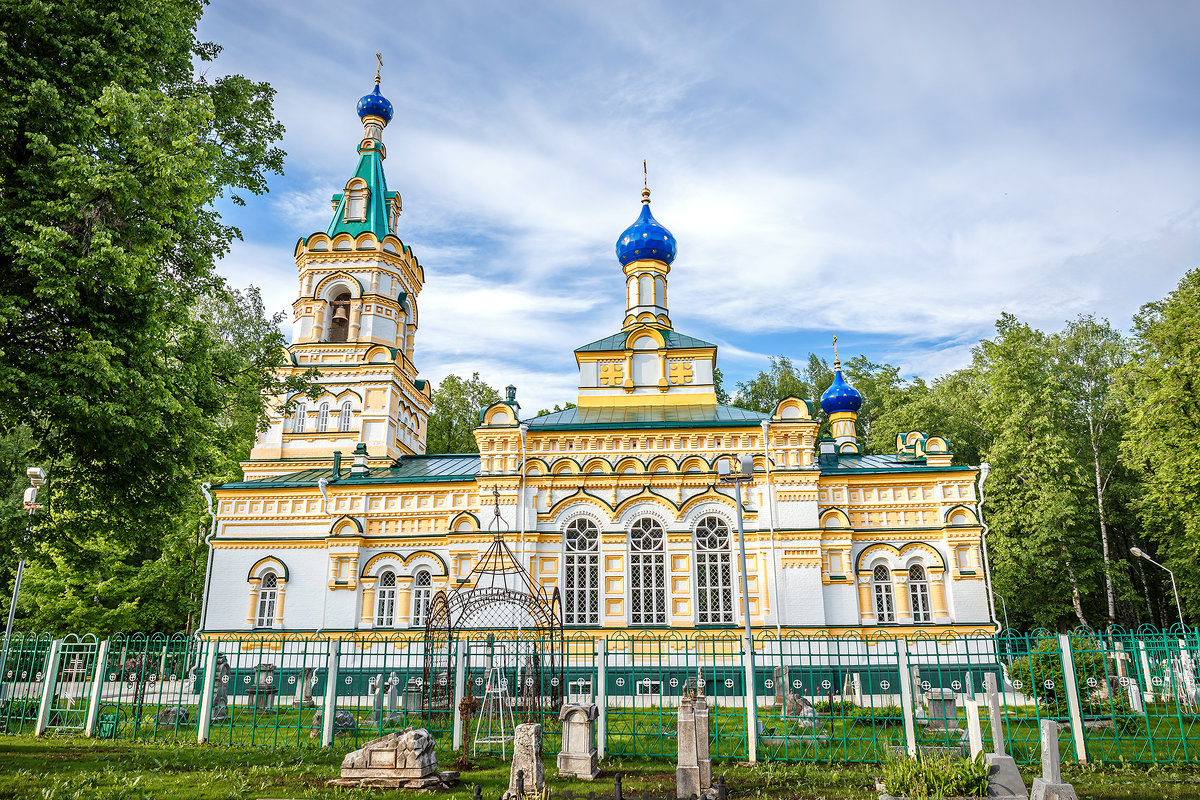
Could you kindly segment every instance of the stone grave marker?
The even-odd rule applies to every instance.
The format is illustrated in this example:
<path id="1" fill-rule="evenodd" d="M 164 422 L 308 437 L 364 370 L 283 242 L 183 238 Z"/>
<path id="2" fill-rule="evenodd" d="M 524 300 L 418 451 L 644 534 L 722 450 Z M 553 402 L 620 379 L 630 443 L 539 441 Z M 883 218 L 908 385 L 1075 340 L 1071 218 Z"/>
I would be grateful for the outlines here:
<path id="1" fill-rule="evenodd" d="M 223 721 L 228 719 L 228 683 L 230 679 L 230 671 L 227 658 L 222 654 L 218 654 L 216 661 L 211 719 L 215 722 Z"/>
<path id="2" fill-rule="evenodd" d="M 504 796 L 504 800 L 513 800 L 518 798 L 517 785 L 517 773 L 522 772 L 525 792 L 540 792 L 545 785 L 545 778 L 542 745 L 541 725 L 534 723 L 523 723 L 515 726 L 514 730 L 513 745 L 514 753 L 511 767 L 509 787 Z"/>
<path id="3" fill-rule="evenodd" d="M 598 715 L 598 707 L 594 704 L 572 704 L 564 704 L 559 717 L 563 724 L 562 737 L 562 747 L 557 759 L 557 769 L 560 776 L 580 778 L 586 780 L 594 780 L 598 775 L 598 756 L 595 744 L 595 721 Z"/>
<path id="4" fill-rule="evenodd" d="M 1041 720 L 1040 730 L 1042 763 L 1042 776 L 1034 779 L 1030 800 L 1077 800 L 1077 796 L 1072 786 L 1062 781 L 1059 748 L 1059 724 L 1052 720 Z"/>
<path id="5" fill-rule="evenodd" d="M 357 786 L 417 790 L 448 788 L 453 785 L 459 776 L 457 772 L 442 772 L 438 770 L 438 763 L 433 739 L 427 729 L 411 729 L 392 733 L 366 743 L 361 749 L 348 753 L 343 760 L 339 778 L 328 781 L 328 785 L 347 787 Z"/>

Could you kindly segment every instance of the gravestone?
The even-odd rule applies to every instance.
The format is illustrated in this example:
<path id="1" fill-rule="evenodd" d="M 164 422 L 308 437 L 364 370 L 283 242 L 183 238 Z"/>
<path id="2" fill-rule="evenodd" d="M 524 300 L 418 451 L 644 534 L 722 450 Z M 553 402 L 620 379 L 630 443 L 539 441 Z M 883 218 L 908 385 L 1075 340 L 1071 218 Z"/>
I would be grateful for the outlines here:
<path id="1" fill-rule="evenodd" d="M 230 672 L 227 658 L 222 654 L 218 654 L 216 662 L 211 720 L 215 722 L 228 720 L 228 683 L 230 679 Z"/>
<path id="2" fill-rule="evenodd" d="M 988 797 L 992 800 L 1027 800 L 1028 794 L 1014 759 L 1006 754 L 1003 721 L 1000 705 L 1000 698 L 997 689 L 997 674 L 988 672 L 983 677 L 984 694 L 987 704 L 993 752 L 986 754 L 984 759 L 989 768 L 988 775 Z"/>
<path id="3" fill-rule="evenodd" d="M 172 727 L 189 725 L 190 721 L 190 714 L 187 708 L 177 705 L 164 708 L 157 714 L 156 721 L 158 726 L 165 726 Z"/>
<path id="4" fill-rule="evenodd" d="M 399 678 L 396 672 L 392 672 L 386 684 L 386 703 L 387 713 L 383 723 L 386 725 L 398 725 L 401 721 L 401 716 L 398 712 L 398 690 Z"/>
<path id="5" fill-rule="evenodd" d="M 676 735 L 678 756 L 676 777 L 678 798 L 685 798 L 704 795 L 711 785 L 711 760 L 709 746 L 709 712 L 707 703 L 703 697 L 691 698 L 685 697 L 680 700 Z"/>
<path id="6" fill-rule="evenodd" d="M 517 786 L 517 777 L 519 771 L 523 774 L 524 789 L 526 793 L 540 793 L 545 783 L 545 778 L 542 746 L 541 725 L 534 723 L 524 723 L 515 726 L 513 741 L 514 753 L 511 768 L 509 785 L 503 800 L 513 800 L 518 797 Z"/>
<path id="7" fill-rule="evenodd" d="M 1034 779 L 1030 800 L 1077 800 L 1077 796 L 1072 786 L 1062 781 L 1059 751 L 1059 724 L 1052 720 L 1042 720 L 1040 725 L 1042 762 L 1042 776 Z"/>
<path id="8" fill-rule="evenodd" d="M 953 690 L 941 688 L 933 688 L 925 691 L 925 698 L 928 709 L 928 714 L 926 725 L 931 729 L 940 729 L 955 730 L 958 726 L 956 696 Z"/>
<path id="9" fill-rule="evenodd" d="M 404 709 L 410 712 L 423 710 L 423 694 L 421 685 L 416 678 L 410 677 L 406 683 L 404 702 Z"/>
<path id="10" fill-rule="evenodd" d="M 787 714 L 787 700 L 790 694 L 790 667 L 786 665 L 782 666 L 778 666 L 774 668 L 774 702 L 776 707 L 782 707 Z"/>
<path id="11" fill-rule="evenodd" d="M 275 664 L 268 662 L 261 662 L 257 668 L 257 676 L 248 693 L 251 697 L 251 706 L 256 709 L 269 709 L 274 707 L 276 697 L 278 693 L 278 688 L 275 684 Z"/>
<path id="12" fill-rule="evenodd" d="M 294 706 L 298 708 L 311 708 L 317 705 L 312 694 L 313 682 L 315 678 L 315 670 L 311 668 L 304 668 L 301 673 L 295 693 Z"/>
<path id="13" fill-rule="evenodd" d="M 345 709 L 335 709 L 334 730 L 335 736 L 351 732 L 357 732 L 357 719 L 351 712 Z M 324 710 L 319 708 L 314 714 L 310 732 L 310 738 L 314 738 L 321 734 Z"/>
<path id="14" fill-rule="evenodd" d="M 806 715 L 810 717 L 815 717 L 815 712 L 810 702 L 802 695 L 793 693 L 788 695 L 785 710 L 786 716 L 798 717 L 802 717 Z"/>
<path id="15" fill-rule="evenodd" d="M 676 798 L 698 797 L 704 792 L 701 783 L 699 761 L 696 744 L 697 740 L 696 721 L 692 698 L 685 696 L 681 699 L 677 712 L 677 726 L 676 730 L 677 744 Z"/>
<path id="16" fill-rule="evenodd" d="M 375 725 L 381 725 L 383 720 L 383 697 L 384 689 L 383 685 L 384 681 L 383 674 L 379 673 L 373 678 L 369 679 L 369 691 L 372 697 L 373 711 L 372 720 Z"/>
<path id="17" fill-rule="evenodd" d="M 595 744 L 595 721 L 598 715 L 598 707 L 594 704 L 565 704 L 559 717 L 563 724 L 562 737 L 562 747 L 557 759 L 557 769 L 560 776 L 594 780 L 598 775 L 598 756 Z"/>
<path id="18" fill-rule="evenodd" d="M 418 790 L 445 788 L 452 786 L 460 774 L 456 772 L 439 772 L 433 738 L 426 729 L 410 729 L 400 732 L 391 733 L 367 743 L 360 749 L 347 754 L 342 763 L 339 778 L 328 781 L 328 785 L 346 787 L 358 786 Z"/>

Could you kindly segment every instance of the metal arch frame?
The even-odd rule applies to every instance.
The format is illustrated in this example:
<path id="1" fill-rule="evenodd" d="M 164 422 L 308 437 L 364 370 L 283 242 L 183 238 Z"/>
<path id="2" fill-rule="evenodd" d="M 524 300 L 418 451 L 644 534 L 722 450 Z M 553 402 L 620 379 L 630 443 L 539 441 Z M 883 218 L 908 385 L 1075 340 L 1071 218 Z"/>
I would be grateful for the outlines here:
<path id="1" fill-rule="evenodd" d="M 457 641 L 483 636 L 491 640 L 498 627 L 488 615 L 519 619 L 518 642 L 531 648 L 516 671 L 529 668 L 534 672 L 520 680 L 515 694 L 518 711 L 528 720 L 536 720 L 543 711 L 557 712 L 564 698 L 564 661 L 566 650 L 561 598 L 557 586 L 549 593 L 530 576 L 498 534 L 466 579 L 450 591 L 438 590 L 431 600 L 425 626 L 424 668 L 424 704 L 427 713 L 453 713 L 453 687 L 442 676 L 448 676 Z"/>

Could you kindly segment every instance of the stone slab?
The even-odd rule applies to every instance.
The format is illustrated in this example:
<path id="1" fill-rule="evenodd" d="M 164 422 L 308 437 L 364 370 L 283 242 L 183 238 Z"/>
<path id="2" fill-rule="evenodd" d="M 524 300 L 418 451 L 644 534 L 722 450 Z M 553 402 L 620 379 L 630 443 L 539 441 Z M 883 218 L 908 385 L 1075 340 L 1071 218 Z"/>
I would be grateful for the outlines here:
<path id="1" fill-rule="evenodd" d="M 1079 800 L 1071 784 L 1063 783 L 1049 783 L 1041 778 L 1035 778 L 1029 800 Z"/>
<path id="2" fill-rule="evenodd" d="M 994 800 L 1025 800 L 1029 796 L 1014 759 L 1007 755 L 985 754 L 985 763 L 989 765 L 988 782 L 988 797 Z"/>

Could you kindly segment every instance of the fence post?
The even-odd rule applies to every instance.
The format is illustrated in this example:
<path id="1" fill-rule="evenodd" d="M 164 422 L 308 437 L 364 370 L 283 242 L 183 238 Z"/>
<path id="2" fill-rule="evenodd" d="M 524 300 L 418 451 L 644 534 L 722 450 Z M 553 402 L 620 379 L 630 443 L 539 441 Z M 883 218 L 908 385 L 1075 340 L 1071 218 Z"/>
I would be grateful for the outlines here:
<path id="1" fill-rule="evenodd" d="M 35 729 L 35 736 L 42 736 L 46 732 L 53 703 L 61 651 L 62 639 L 54 639 L 46 660 L 46 669 Z"/>
<path id="2" fill-rule="evenodd" d="M 214 639 L 207 643 L 204 665 L 204 675 L 201 690 L 197 732 L 197 742 L 201 744 L 205 743 L 209 740 L 217 669 L 216 664 L 220 646 L 219 641 Z"/>
<path id="3" fill-rule="evenodd" d="M 94 736 L 100 708 L 108 653 L 110 643 L 107 638 L 99 644 L 94 664 L 94 673 L 92 685 L 89 694 L 89 702 L 85 725 L 85 736 L 89 738 Z"/>
<path id="4" fill-rule="evenodd" d="M 914 758 L 918 755 L 914 713 L 914 689 L 908 659 L 907 640 L 901 636 L 895 638 L 900 685 L 902 713 L 904 722 L 906 749 L 909 757 Z"/>
<path id="5" fill-rule="evenodd" d="M 1143 701 L 1151 703 L 1155 702 L 1155 694 L 1153 688 L 1153 681 L 1144 640 L 1138 638 L 1137 643 L 1139 654 L 1139 660 L 1142 668 L 1143 678 L 1141 684 L 1143 688 Z"/>
<path id="6" fill-rule="evenodd" d="M 1062 663 L 1072 732 L 1075 746 L 1077 762 L 1087 764 L 1087 758 L 1080 702 L 1071 645 L 1069 635 L 1060 633 L 1059 637 Z"/>
<path id="7" fill-rule="evenodd" d="M 334 639 L 329 642 L 327 661 L 327 676 L 322 725 L 322 747 L 328 747 L 333 746 L 337 708 L 337 687 L 340 653 L 340 640 Z"/>
<path id="8" fill-rule="evenodd" d="M 746 687 L 746 720 L 748 761 L 751 765 L 757 763 L 758 732 L 757 727 L 757 698 L 754 661 L 755 650 L 752 635 L 744 636 L 745 648 L 743 662 Z"/>
<path id="9" fill-rule="evenodd" d="M 452 712 L 453 717 L 452 730 L 452 749 L 456 751 L 462 750 L 464 741 L 463 718 L 458 709 L 464 698 L 467 675 L 468 649 L 466 640 L 462 639 L 457 643 Z"/>
<path id="10" fill-rule="evenodd" d="M 596 683 L 593 691 L 598 711 L 597 738 L 597 750 L 599 759 L 603 759 L 606 754 L 607 716 L 607 634 L 596 640 L 597 652 L 597 671 Z"/>

